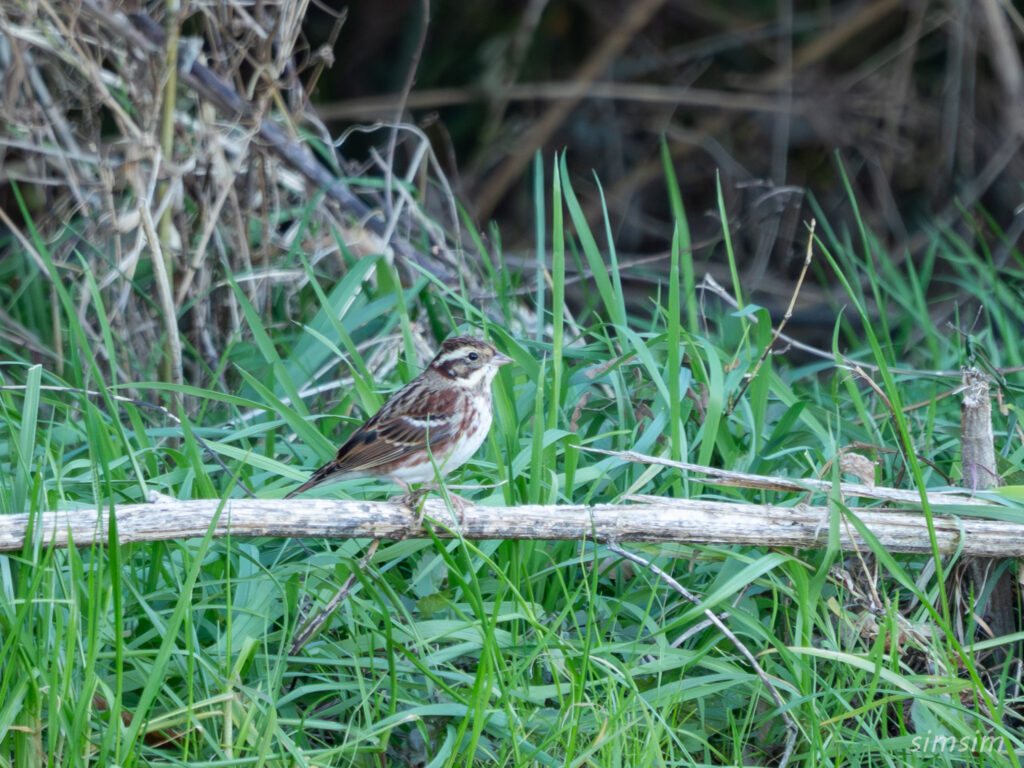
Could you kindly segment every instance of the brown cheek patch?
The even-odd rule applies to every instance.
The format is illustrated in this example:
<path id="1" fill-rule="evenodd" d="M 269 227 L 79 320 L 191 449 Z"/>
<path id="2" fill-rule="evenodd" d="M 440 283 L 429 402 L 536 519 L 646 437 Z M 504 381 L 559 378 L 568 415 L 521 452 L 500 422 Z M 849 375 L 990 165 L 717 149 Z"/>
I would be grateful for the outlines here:
<path id="1" fill-rule="evenodd" d="M 466 364 L 460 361 L 454 361 L 443 368 L 443 373 L 448 377 L 454 379 L 465 375 L 466 371 Z"/>

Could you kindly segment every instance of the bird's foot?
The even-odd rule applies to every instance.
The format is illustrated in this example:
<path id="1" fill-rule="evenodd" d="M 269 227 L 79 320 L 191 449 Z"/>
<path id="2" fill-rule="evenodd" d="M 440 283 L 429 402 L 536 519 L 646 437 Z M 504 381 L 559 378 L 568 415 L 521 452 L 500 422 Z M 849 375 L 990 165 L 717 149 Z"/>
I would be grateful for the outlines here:
<path id="1" fill-rule="evenodd" d="M 408 508 L 416 514 L 416 524 L 421 526 L 424 515 L 423 503 L 427 494 L 427 489 L 421 488 L 410 491 L 407 486 L 402 486 L 406 493 L 388 498 L 388 502 L 399 504 Z"/>
<path id="2" fill-rule="evenodd" d="M 416 524 L 421 526 L 425 513 L 423 501 L 429 492 L 440 490 L 436 484 L 428 484 L 411 491 L 406 488 L 406 494 L 390 498 L 389 501 L 401 504 L 408 507 L 416 512 Z M 473 506 L 473 502 L 448 490 L 447 496 L 450 500 L 452 509 L 460 526 L 464 523 L 464 509 Z"/>

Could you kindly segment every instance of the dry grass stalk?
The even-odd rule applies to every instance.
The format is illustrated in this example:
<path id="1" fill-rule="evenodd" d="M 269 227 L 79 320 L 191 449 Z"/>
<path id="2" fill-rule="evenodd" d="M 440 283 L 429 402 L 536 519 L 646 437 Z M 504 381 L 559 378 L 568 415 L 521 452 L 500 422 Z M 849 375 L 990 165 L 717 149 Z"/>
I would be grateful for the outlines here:
<path id="1" fill-rule="evenodd" d="M 184 6 L 189 18 L 155 19 L 100 0 L 47 0 L 31 6 L 0 6 L 0 85 L 3 89 L 0 153 L 8 183 L 17 184 L 62 280 L 68 284 L 83 327 L 95 343 L 90 353 L 102 355 L 100 314 L 123 343 L 117 359 L 102 361 L 118 379 L 148 378 L 160 359 L 170 360 L 170 379 L 202 386 L 229 342 L 245 334 L 236 297 L 226 277 L 234 276 L 255 308 L 288 312 L 306 277 L 287 257 L 300 247 L 321 274 L 339 276 L 345 268 L 333 233 L 340 233 L 354 254 L 389 252 L 401 269 L 410 264 L 448 278 L 464 267 L 446 233 L 423 213 L 424 199 L 413 199 L 403 185 L 395 185 L 393 203 L 358 182 L 360 172 L 335 150 L 332 170 L 313 154 L 302 134 L 318 136 L 330 152 L 337 144 L 311 108 L 301 77 L 305 64 L 320 70 L 327 59 L 308 52 L 302 32 L 305 3 L 252 6 L 237 2 Z M 409 171 L 377 167 L 361 171 L 378 178 L 394 174 L 409 179 L 441 177 L 421 134 L 398 129 L 404 148 L 412 143 Z M 443 183 L 422 187 L 453 212 L 454 205 Z M 3 217 L 19 242 L 28 246 L 27 223 Z M 179 87 L 167 102 L 162 89 L 172 81 L 167 62 L 176 62 Z M 95 275 L 103 304 L 97 305 L 84 277 Z M 420 236 L 433 247 L 428 254 L 409 244 Z M 174 41 L 181 29 L 180 46 L 168 53 L 166 40 Z M 43 259 L 27 246 L 46 275 Z M 374 211 L 394 210 L 388 221 Z"/>

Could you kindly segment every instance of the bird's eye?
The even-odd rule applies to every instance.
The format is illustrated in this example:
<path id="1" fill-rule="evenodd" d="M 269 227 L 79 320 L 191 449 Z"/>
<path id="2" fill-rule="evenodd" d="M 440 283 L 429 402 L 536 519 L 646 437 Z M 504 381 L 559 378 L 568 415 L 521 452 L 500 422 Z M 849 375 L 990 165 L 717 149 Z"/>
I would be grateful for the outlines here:
<path id="1" fill-rule="evenodd" d="M 470 352 L 468 355 L 468 359 L 472 361 L 476 361 L 479 357 L 478 353 L 474 352 Z"/>

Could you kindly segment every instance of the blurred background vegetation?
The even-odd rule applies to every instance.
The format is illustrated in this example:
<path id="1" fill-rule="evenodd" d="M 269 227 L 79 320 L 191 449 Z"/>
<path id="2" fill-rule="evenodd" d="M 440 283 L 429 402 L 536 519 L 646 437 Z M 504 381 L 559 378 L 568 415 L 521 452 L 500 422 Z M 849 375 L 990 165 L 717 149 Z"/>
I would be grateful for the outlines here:
<path id="1" fill-rule="evenodd" d="M 814 208 L 840 230 L 859 214 L 893 264 L 923 259 L 936 231 L 947 231 L 971 248 L 993 248 L 997 263 L 1021 233 L 1022 119 L 1021 14 L 1007 1 L 880 0 L 848 3 L 534 2 L 515 3 L 396 2 L 381 4 L 184 4 L 173 20 L 161 4 L 8 5 L 0 14 L 4 82 L 0 208 L 5 211 L 3 253 L 20 250 L 26 226 L 14 192 L 69 274 L 90 263 L 100 289 L 120 291 L 113 324 L 142 345 L 135 355 L 163 354 L 152 333 L 155 303 L 144 251 L 144 222 L 128 212 L 139 198 L 151 203 L 178 323 L 191 344 L 184 356 L 185 378 L 200 384 L 202 349 L 232 333 L 238 314 L 225 310 L 222 268 L 243 274 L 255 306 L 269 307 L 268 292 L 294 290 L 297 248 L 339 275 L 345 268 L 329 231 L 334 226 L 353 255 L 380 249 L 380 235 L 412 242 L 435 273 L 450 283 L 459 269 L 480 278 L 479 249 L 462 232 L 456 206 L 483 232 L 497 222 L 506 267 L 532 265 L 538 248 L 530 164 L 538 152 L 547 165 L 562 147 L 590 224 L 601 222 L 603 194 L 629 298 L 640 306 L 665 277 L 672 227 L 658 142 L 665 136 L 689 216 L 696 269 L 724 282 L 723 213 L 733 234 L 735 257 L 754 299 L 777 313 L 787 303 L 805 249 L 805 223 Z M 320 205 L 318 185 L 295 173 L 279 143 L 252 132 L 271 112 L 288 138 L 312 145 L 329 171 L 345 175 L 368 208 Z M 829 325 L 839 303 L 828 268 L 816 263 L 816 278 L 802 295 L 791 330 Z M 168 63 L 204 65 L 241 99 L 243 110 L 182 76 L 167 100 Z M 420 190 L 419 205 L 446 233 L 396 203 L 391 178 Z M 955 285 L 942 281 L 934 321 L 942 323 L 969 297 Z M 176 62 L 168 60 L 161 27 L 184 42 Z M 146 39 L 134 14 L 146 15 L 159 35 Z M 10 300 L 15 262 L 6 259 L 5 289 Z M 581 309 L 585 298 L 570 284 L 569 304 Z"/>

